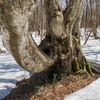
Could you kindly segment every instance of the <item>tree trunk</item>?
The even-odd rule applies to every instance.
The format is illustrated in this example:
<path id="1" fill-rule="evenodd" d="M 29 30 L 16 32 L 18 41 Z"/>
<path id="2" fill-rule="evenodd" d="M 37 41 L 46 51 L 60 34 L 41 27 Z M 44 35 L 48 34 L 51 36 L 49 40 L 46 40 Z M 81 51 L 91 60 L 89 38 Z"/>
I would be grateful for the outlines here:
<path id="1" fill-rule="evenodd" d="M 84 15 L 83 13 L 84 17 L 84 32 L 85 40 L 87 36 L 86 35 L 86 8 L 84 4 Z"/>
<path id="2" fill-rule="evenodd" d="M 83 0 L 70 0 L 69 2 L 69 6 L 64 13 L 62 11 L 61 4 L 60 0 L 44 0 L 46 12 L 47 24 L 47 31 L 46 38 L 43 40 L 38 48 L 36 44 L 29 34 L 28 33 L 28 18 L 29 14 L 31 15 L 37 4 L 34 1 L 30 0 L 20 1 L 20 2 L 16 0 L 13 1 L 9 0 L 2 0 L 0 3 L 1 10 L 0 14 L 1 14 L 2 25 L 4 26 L 3 39 L 4 44 L 7 49 L 13 56 L 19 65 L 25 69 L 32 72 L 40 72 L 49 69 L 49 72 L 53 72 L 60 73 L 60 72 L 64 73 L 66 69 L 69 69 L 69 73 L 72 69 L 74 72 L 79 71 L 87 71 L 91 73 L 93 75 L 91 70 L 99 72 L 91 67 L 88 63 L 84 56 L 81 48 L 79 34 L 80 34 L 79 30 L 80 28 L 81 18 L 83 10 L 82 6 L 84 2 Z M 41 52 L 40 48 L 41 49 L 43 50 Z"/>
<path id="3" fill-rule="evenodd" d="M 94 10 L 95 12 L 94 8 L 94 4 L 93 6 L 94 2 L 91 0 L 90 0 L 90 4 L 91 12 L 91 21 L 93 25 L 96 19 L 95 14 Z M 94 38 L 97 39 L 98 35 L 97 34 L 97 24 L 93 31 Z"/>
<path id="4" fill-rule="evenodd" d="M 81 19 L 83 10 L 83 6 L 84 1 L 80 1 L 78 0 L 74 1 L 70 1 L 71 7 L 69 7 L 67 11 L 63 14 L 61 9 L 60 0 L 44 0 L 45 5 L 46 9 L 47 22 L 49 27 L 47 29 L 47 33 L 48 31 L 46 38 L 41 42 L 40 47 L 44 52 L 45 53 L 53 59 L 55 60 L 55 62 L 53 66 L 49 71 L 49 73 L 51 69 L 51 71 L 50 75 L 53 72 L 57 73 L 56 74 L 60 72 L 64 73 L 67 70 L 65 69 L 69 69 L 69 73 L 72 69 L 75 72 L 88 72 L 92 74 L 93 75 L 92 71 L 94 68 L 90 66 L 83 54 L 81 47 L 80 40 L 80 29 Z M 79 5 L 81 6 L 76 6 Z"/>

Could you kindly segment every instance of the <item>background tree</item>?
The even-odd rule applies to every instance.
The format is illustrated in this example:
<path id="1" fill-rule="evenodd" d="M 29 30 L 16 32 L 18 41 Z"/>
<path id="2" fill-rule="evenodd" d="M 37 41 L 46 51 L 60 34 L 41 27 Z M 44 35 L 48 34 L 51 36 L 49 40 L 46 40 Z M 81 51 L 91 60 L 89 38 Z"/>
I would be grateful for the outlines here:
<path id="1" fill-rule="evenodd" d="M 82 18 L 82 22 L 81 27 L 85 29 L 84 30 L 85 37 L 88 37 L 86 35 L 88 34 L 93 27 L 95 23 L 100 15 L 99 11 L 100 9 L 100 0 L 85 0 L 84 12 Z M 99 28 L 100 24 L 100 18 L 99 20 L 96 25 L 96 26 L 93 31 L 93 35 L 90 36 L 94 36 L 95 39 L 99 39 L 98 34 L 97 28 Z"/>
<path id="2" fill-rule="evenodd" d="M 69 6 L 63 12 L 62 9 L 61 4 L 61 0 L 44 0 L 45 7 L 46 13 L 46 29 L 47 33 L 45 38 L 38 47 L 30 35 L 28 29 L 29 29 L 29 25 L 28 20 L 30 15 L 32 15 L 36 8 L 37 4 L 37 0 L 12 0 L 14 1 L 8 0 L 0 0 L 0 7 L 1 21 L 2 25 L 4 28 L 3 37 L 3 41 L 4 45 L 7 49 L 12 55 L 15 59 L 18 64 L 25 69 L 32 72 L 40 72 L 49 69 L 50 75 L 54 72 L 58 74 L 60 73 L 64 73 L 66 69 L 69 69 L 69 73 L 72 69 L 75 72 L 88 72 L 92 74 L 93 75 L 92 71 L 100 73 L 99 72 L 91 66 L 89 64 L 83 54 L 80 43 L 80 31 L 79 31 L 81 23 L 81 16 L 82 18 L 84 0 L 69 0 Z"/>

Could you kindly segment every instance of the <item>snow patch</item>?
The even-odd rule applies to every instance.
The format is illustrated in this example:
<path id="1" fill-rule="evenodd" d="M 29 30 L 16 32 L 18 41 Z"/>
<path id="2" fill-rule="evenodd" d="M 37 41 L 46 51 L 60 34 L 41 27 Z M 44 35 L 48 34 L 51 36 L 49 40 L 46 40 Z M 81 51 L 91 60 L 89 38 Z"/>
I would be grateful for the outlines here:
<path id="1" fill-rule="evenodd" d="M 9 94 L 11 90 L 15 87 L 16 83 L 21 80 L 26 79 L 32 76 L 33 75 L 35 74 L 33 73 L 31 73 L 25 70 L 18 65 L 10 54 L 11 53 L 7 52 L 6 48 L 5 49 L 2 43 L 2 35 L 0 35 L 0 48 L 4 51 L 6 51 L 5 53 L 1 53 L 0 56 L 0 100 L 2 99 Z M 100 92 L 99 94 L 100 86 L 100 79 L 99 79 L 90 85 L 88 86 L 90 87 L 84 87 L 86 88 L 82 89 L 75 93 L 70 95 L 63 100 L 100 100 L 100 96 L 99 98 Z M 81 32 L 83 37 L 81 39 L 81 43 L 83 52 L 86 58 L 89 60 L 97 63 L 100 64 L 100 41 L 98 40 L 96 40 L 92 37 L 90 37 L 86 45 L 83 45 L 85 41 L 84 33 L 84 29 L 81 29 Z M 37 35 L 35 38 L 35 32 L 33 32 L 32 34 L 31 32 L 32 36 L 37 44 L 38 46 L 40 43 L 40 36 Z M 100 37 L 100 32 L 98 29 L 99 35 Z M 94 97 L 90 99 L 90 96 L 92 96 Z M 95 89 L 95 93 L 94 91 L 93 89 Z M 82 97 L 83 95 L 83 99 Z"/>

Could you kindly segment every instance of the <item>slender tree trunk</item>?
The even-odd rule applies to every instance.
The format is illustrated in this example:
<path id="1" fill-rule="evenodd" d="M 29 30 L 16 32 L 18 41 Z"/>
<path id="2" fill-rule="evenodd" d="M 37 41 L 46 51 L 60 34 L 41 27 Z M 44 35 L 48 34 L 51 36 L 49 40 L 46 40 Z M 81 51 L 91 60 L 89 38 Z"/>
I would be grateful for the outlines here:
<path id="1" fill-rule="evenodd" d="M 85 40 L 87 36 L 86 35 L 86 7 L 84 7 L 84 32 Z"/>
<path id="2" fill-rule="evenodd" d="M 94 2 L 91 0 L 90 1 L 91 13 L 91 21 L 94 26 L 95 19 L 94 10 L 94 5 L 93 7 Z M 93 31 L 94 38 L 97 39 L 98 35 L 97 34 L 97 27 L 95 27 Z"/>

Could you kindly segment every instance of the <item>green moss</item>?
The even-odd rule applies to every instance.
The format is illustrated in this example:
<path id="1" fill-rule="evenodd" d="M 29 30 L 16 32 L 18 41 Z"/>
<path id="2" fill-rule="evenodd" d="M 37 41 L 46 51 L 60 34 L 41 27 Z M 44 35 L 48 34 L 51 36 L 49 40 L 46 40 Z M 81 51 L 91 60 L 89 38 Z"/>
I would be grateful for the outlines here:
<path id="1" fill-rule="evenodd" d="M 69 52 L 69 48 L 70 46 L 68 42 L 68 38 L 66 38 L 62 40 L 62 53 L 65 54 Z"/>
<path id="2" fill-rule="evenodd" d="M 78 46 L 76 47 L 80 46 L 80 40 L 79 40 L 74 36 L 72 36 L 73 44 L 74 45 Z"/>
<path id="3" fill-rule="evenodd" d="M 62 14 L 54 13 L 52 17 L 55 18 L 57 17 L 62 18 Z M 59 11 L 58 10 L 58 12 L 59 12 Z"/>
<path id="4" fill-rule="evenodd" d="M 82 64 L 79 64 L 80 69 L 82 69 Z"/>
<path id="5" fill-rule="evenodd" d="M 85 60 L 83 58 L 83 69 L 86 65 Z"/>
<path id="6" fill-rule="evenodd" d="M 72 68 L 74 72 L 81 70 L 80 69 L 79 64 L 77 60 L 73 59 L 72 64 Z"/>
<path id="7" fill-rule="evenodd" d="M 90 65 L 84 56 L 83 57 L 83 64 L 84 70 L 86 70 L 88 72 L 94 77 L 94 75 L 91 69 L 91 66 Z"/>
<path id="8" fill-rule="evenodd" d="M 69 74 L 72 70 L 72 64 L 69 68 Z"/>
<path id="9" fill-rule="evenodd" d="M 88 63 L 86 67 L 88 72 L 94 77 L 94 75 L 91 69 L 91 67 Z"/>
<path id="10" fill-rule="evenodd" d="M 84 73 L 85 77 L 89 76 L 88 75 L 89 72 L 94 78 L 94 76 L 93 72 L 99 74 L 100 74 L 100 71 L 92 67 L 88 62 L 84 56 L 82 58 L 82 62 L 80 64 L 75 60 L 72 61 L 72 69 L 75 73 L 76 74 L 83 75 Z M 87 75 L 85 75 L 85 74 L 86 74 Z"/>

